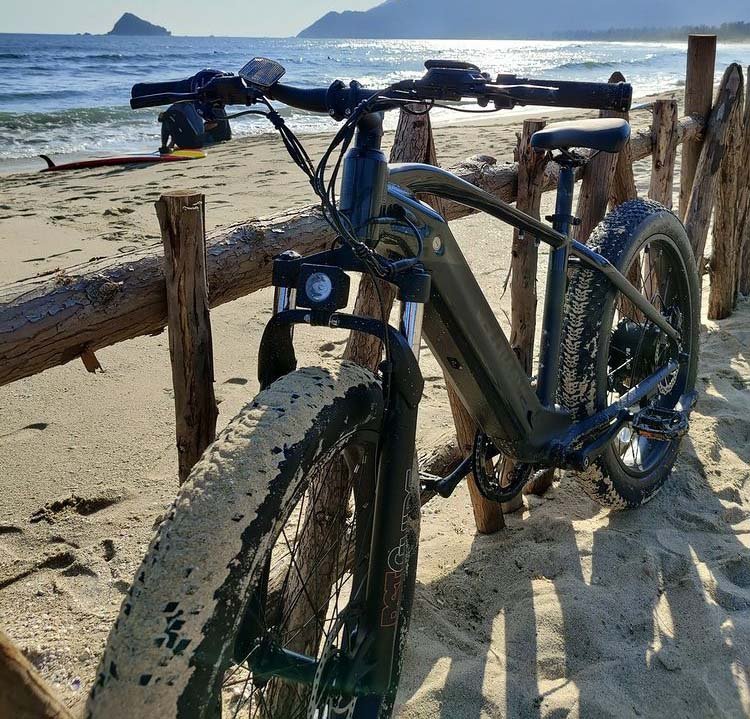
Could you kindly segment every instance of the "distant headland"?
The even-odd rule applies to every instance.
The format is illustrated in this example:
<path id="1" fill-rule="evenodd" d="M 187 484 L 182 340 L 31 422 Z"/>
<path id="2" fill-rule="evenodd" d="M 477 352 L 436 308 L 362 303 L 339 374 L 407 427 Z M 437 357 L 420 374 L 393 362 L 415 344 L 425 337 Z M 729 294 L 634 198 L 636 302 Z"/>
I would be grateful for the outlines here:
<path id="1" fill-rule="evenodd" d="M 673 29 L 673 18 L 678 18 L 686 25 L 699 25 L 701 32 L 707 32 L 710 25 L 721 25 L 716 29 L 722 41 L 746 39 L 750 26 L 745 22 L 727 22 L 739 18 L 748 19 L 748 0 L 714 0 L 708 4 L 687 4 L 680 0 L 630 0 L 626 3 L 616 0 L 599 0 L 595 3 L 564 3 L 557 0 L 537 0 L 531 12 L 528 3 L 499 2 L 495 0 L 428 0 L 386 0 L 368 10 L 360 11 L 329 12 L 299 33 L 301 38 L 431 38 L 481 39 L 546 38 L 621 40 L 653 40 L 672 39 L 685 40 L 685 28 Z M 652 28 L 632 28 L 634 18 L 648 18 Z"/>
<path id="2" fill-rule="evenodd" d="M 172 33 L 163 26 L 155 25 L 144 20 L 131 13 L 126 12 L 117 21 L 108 35 L 143 36 L 168 36 Z"/>

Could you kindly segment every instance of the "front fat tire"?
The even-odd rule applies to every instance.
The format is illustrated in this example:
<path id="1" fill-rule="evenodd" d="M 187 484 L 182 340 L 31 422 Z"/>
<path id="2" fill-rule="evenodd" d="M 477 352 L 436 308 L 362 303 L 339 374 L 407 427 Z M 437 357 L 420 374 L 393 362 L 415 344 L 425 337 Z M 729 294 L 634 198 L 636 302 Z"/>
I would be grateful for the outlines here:
<path id="1" fill-rule="evenodd" d="M 211 690 L 222 680 L 215 675 L 228 665 L 248 589 L 257 582 L 265 559 L 298 495 L 305 471 L 343 436 L 362 429 L 379 429 L 382 416 L 382 391 L 371 372 L 345 361 L 334 366 L 306 368 L 282 377 L 248 404 L 213 443 L 193 469 L 147 552 L 111 632 L 87 706 L 87 717 L 113 719 L 129 717 L 198 718 L 216 716 L 216 702 Z"/>
<path id="2" fill-rule="evenodd" d="M 571 411 L 574 419 L 581 420 L 606 406 L 602 396 L 602 385 L 606 383 L 606 370 L 610 327 L 606 325 L 605 318 L 611 317 L 618 292 L 603 274 L 582 266 L 574 270 L 567 289 L 562 338 L 558 402 Z M 700 293 L 698 275 L 692 249 L 683 225 L 672 212 L 659 203 L 643 198 L 621 204 L 603 219 L 592 233 L 587 245 L 610 261 L 619 270 L 624 273 L 633 258 L 652 237 L 664 236 L 669 239 L 682 263 L 691 316 L 686 328 L 690 347 L 686 379 L 686 392 L 694 386 L 697 371 Z M 659 465 L 647 476 L 635 481 L 624 472 L 617 459 L 612 444 L 593 462 L 588 470 L 577 474 L 577 478 L 587 494 L 604 506 L 620 509 L 638 507 L 653 498 L 669 475 L 679 447 L 679 441 L 673 441 Z"/>

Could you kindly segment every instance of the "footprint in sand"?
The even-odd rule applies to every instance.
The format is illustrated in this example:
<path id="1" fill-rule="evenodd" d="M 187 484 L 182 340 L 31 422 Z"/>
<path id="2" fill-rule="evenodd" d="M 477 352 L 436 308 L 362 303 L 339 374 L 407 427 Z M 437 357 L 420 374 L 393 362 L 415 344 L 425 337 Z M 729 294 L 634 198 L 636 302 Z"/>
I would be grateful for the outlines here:
<path id="1" fill-rule="evenodd" d="M 98 512 L 122 500 L 122 495 L 113 492 L 87 497 L 72 494 L 68 497 L 46 503 L 43 507 L 32 513 L 29 520 L 32 524 L 43 521 L 53 524 L 59 514 L 71 512 L 83 516 L 88 516 Z"/>
<path id="2" fill-rule="evenodd" d="M 243 377 L 233 377 L 225 380 L 224 384 L 228 384 L 239 385 L 243 386 L 247 384 L 249 380 Z"/>
<path id="3" fill-rule="evenodd" d="M 40 561 L 18 561 L 0 568 L 0 590 L 31 575 L 38 571 L 46 569 L 57 570 L 62 570 L 72 565 L 77 559 L 74 553 L 66 550 L 49 555 Z"/>
<path id="4" fill-rule="evenodd" d="M 130 214 L 136 211 L 132 208 L 120 206 L 121 207 L 107 208 L 102 214 L 105 216 L 118 216 L 124 214 Z"/>
<path id="5" fill-rule="evenodd" d="M 705 591 L 718 605 L 729 612 L 742 611 L 750 609 L 750 557 L 739 554 L 722 561 L 710 568 L 705 565 L 698 565 L 698 574 Z"/>
<path id="6" fill-rule="evenodd" d="M 114 558 L 116 554 L 116 550 L 113 539 L 104 539 L 102 542 L 103 556 L 106 562 L 110 562 Z"/>
<path id="7" fill-rule="evenodd" d="M 36 432 L 42 431 L 46 429 L 50 426 L 48 422 L 35 422 L 15 430 L 0 435 L 0 442 L 8 443 L 20 440 L 27 440 L 33 438 Z"/>

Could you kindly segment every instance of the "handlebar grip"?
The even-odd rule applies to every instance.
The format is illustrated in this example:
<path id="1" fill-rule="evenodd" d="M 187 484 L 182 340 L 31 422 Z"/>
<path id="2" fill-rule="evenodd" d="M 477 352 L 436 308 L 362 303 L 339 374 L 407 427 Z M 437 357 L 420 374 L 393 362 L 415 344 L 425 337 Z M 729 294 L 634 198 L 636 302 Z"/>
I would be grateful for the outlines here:
<path id="1" fill-rule="evenodd" d="M 131 90 L 131 98 L 168 93 L 186 93 L 192 91 L 192 87 L 193 77 L 185 78 L 186 79 L 155 82 L 142 82 L 134 84 Z"/>
<path id="2" fill-rule="evenodd" d="M 588 109 L 595 109 L 625 112 L 629 111 L 632 101 L 632 86 L 627 83 L 563 82 L 555 81 L 552 85 L 558 88 L 556 93 L 558 102 L 567 107 L 574 107 Z"/>
<path id="3" fill-rule="evenodd" d="M 131 98 L 129 106 L 133 109 L 137 109 L 172 104 L 176 102 L 187 101 L 193 101 L 199 99 L 198 93 L 180 93 L 168 92 L 141 96 Z"/>
<path id="4" fill-rule="evenodd" d="M 511 83 L 525 86 L 522 98 L 517 98 L 528 104 L 536 104 L 548 106 L 569 107 L 627 112 L 630 108 L 632 101 L 632 86 L 627 83 L 607 83 L 527 79 L 518 78 L 514 76 L 500 75 L 497 80 L 498 84 Z M 540 86 L 537 93 L 534 86 Z M 548 88 L 555 88 L 551 92 Z"/>
<path id="5" fill-rule="evenodd" d="M 323 113 L 328 113 L 329 109 L 328 96 L 329 92 L 329 88 L 298 88 L 291 86 L 282 84 L 277 82 L 273 85 L 265 92 L 266 96 L 283 104 L 305 110 L 310 112 Z"/>

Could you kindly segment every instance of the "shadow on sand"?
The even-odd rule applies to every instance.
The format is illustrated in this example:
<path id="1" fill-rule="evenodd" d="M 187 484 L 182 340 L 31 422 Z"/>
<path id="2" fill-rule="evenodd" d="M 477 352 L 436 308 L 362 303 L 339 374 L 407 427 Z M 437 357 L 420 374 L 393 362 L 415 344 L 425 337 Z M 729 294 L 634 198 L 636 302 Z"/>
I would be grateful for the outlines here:
<path id="1" fill-rule="evenodd" d="M 750 392 L 747 379 L 724 359 L 718 371 L 699 373 L 700 401 L 671 479 L 654 501 L 636 511 L 606 512 L 589 500 L 571 477 L 563 479 L 546 500 L 532 499 L 531 511 L 509 519 L 509 528 L 497 536 L 462 538 L 449 503 L 424 518 L 420 584 L 401 694 L 405 716 L 450 719 L 498 719 L 502 717 L 738 717 L 750 715 Z M 740 341 L 732 360 L 745 364 L 749 349 Z M 706 355 L 716 349 L 709 334 Z M 466 502 L 465 496 L 448 502 Z"/>

